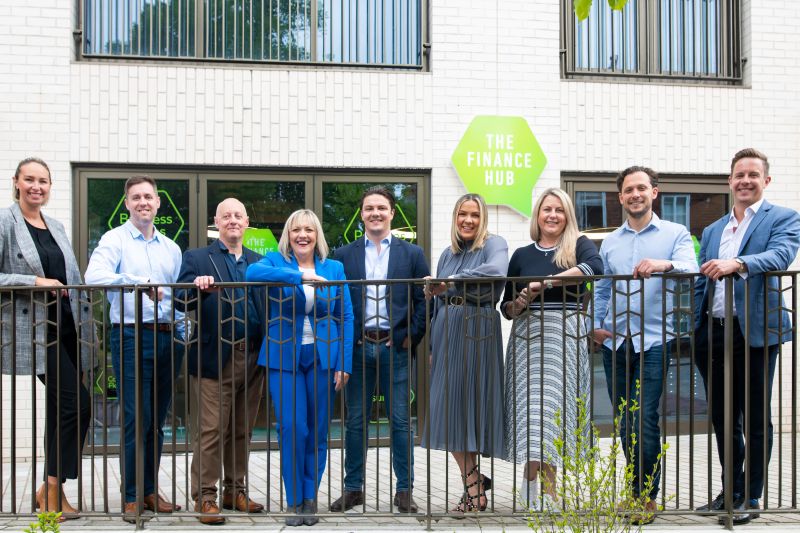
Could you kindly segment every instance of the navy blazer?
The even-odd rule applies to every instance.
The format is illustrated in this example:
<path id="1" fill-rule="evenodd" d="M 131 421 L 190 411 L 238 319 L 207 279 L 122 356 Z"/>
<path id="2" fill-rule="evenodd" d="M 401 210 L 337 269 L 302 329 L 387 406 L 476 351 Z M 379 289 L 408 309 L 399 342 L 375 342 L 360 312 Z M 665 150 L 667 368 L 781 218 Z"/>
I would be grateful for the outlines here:
<path id="1" fill-rule="evenodd" d="M 765 200 L 748 227 L 737 255 L 744 261 L 747 267 L 749 284 L 749 297 L 747 305 L 750 312 L 749 321 L 750 346 L 755 347 L 765 347 L 765 311 L 764 307 L 765 279 L 764 272 L 786 270 L 795 259 L 800 243 L 800 216 L 795 210 L 771 204 Z M 779 305 L 784 306 L 783 299 L 776 290 L 770 290 L 768 297 L 768 309 L 772 310 L 769 315 L 768 326 L 770 330 L 766 345 L 772 345 L 791 340 L 791 322 L 785 306 L 780 313 L 774 311 Z M 700 254 L 700 264 L 718 258 L 722 233 L 731 215 L 727 214 L 703 230 Z M 698 329 L 703 327 L 708 314 L 708 278 L 699 275 L 695 288 L 695 322 Z M 743 336 L 745 324 L 742 314 L 745 308 L 745 281 L 740 275 L 734 274 L 734 297 L 736 310 Z M 769 277 L 769 287 L 777 289 L 779 285 L 779 277 Z M 779 324 L 782 328 L 782 337 L 778 337 Z"/>
<path id="2" fill-rule="evenodd" d="M 319 369 L 352 372 L 353 318 L 350 294 L 346 289 L 347 285 L 323 285 L 315 287 L 315 299 L 311 314 L 305 314 L 306 297 L 302 286 L 302 274 L 293 253 L 288 261 L 279 252 L 270 252 L 264 258 L 247 268 L 247 281 L 281 282 L 282 286 L 268 287 L 269 303 L 268 338 L 264 339 L 257 364 L 276 370 L 292 371 L 299 367 L 304 320 L 308 315 L 315 336 L 316 352 L 319 359 Z M 330 281 L 345 280 L 344 271 L 341 263 L 331 259 L 321 260 L 315 255 L 315 273 Z"/>
<path id="3" fill-rule="evenodd" d="M 426 331 L 426 307 L 422 283 L 411 286 L 411 298 L 409 302 L 408 284 L 393 284 L 386 286 L 391 288 L 391 308 L 387 310 L 391 319 L 391 327 L 392 345 L 401 347 L 406 336 L 410 336 L 410 350 L 420 343 Z M 391 240 L 387 280 L 396 279 L 420 279 L 431 274 L 422 249 L 399 238 L 393 236 Z M 365 238 L 360 238 L 355 241 L 334 251 L 333 256 L 344 264 L 347 280 L 366 280 L 365 263 Z M 365 284 L 350 284 L 350 289 L 354 315 L 354 328 L 357 339 L 361 335 L 363 323 L 362 294 Z M 409 328 L 409 306 L 411 323 Z"/>
<path id="4" fill-rule="evenodd" d="M 200 342 L 196 341 L 198 332 L 195 328 L 189 350 L 187 363 L 189 375 L 217 379 L 220 371 L 226 366 L 231 354 L 231 342 L 219 341 L 219 319 L 226 320 L 233 316 L 232 306 L 228 302 L 233 300 L 233 288 L 225 288 L 218 291 L 200 291 L 200 311 L 199 322 L 201 330 Z M 192 283 L 197 276 L 213 276 L 216 282 L 232 282 L 223 252 L 217 240 L 207 247 L 189 250 L 184 253 L 178 283 Z M 264 287 L 251 287 L 250 294 L 258 314 L 259 328 L 255 331 L 247 331 L 249 339 L 262 339 L 266 332 L 265 297 Z M 183 289 L 176 291 L 175 308 L 182 310 L 190 310 L 197 308 L 197 299 L 194 299 L 197 289 Z M 248 265 L 258 262 L 262 256 L 251 250 L 243 247 L 243 255 Z M 221 303 L 219 295 L 222 290 L 226 292 L 222 309 L 218 309 Z M 191 299 L 188 304 L 182 304 L 186 299 Z"/>

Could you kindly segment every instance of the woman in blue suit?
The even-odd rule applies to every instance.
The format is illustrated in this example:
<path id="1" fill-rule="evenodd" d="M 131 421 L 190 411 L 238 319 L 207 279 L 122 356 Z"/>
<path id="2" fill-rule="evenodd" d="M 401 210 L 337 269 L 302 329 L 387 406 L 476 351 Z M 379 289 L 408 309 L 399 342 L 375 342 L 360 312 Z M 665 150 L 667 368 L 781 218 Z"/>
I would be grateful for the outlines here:
<path id="1" fill-rule="evenodd" d="M 346 279 L 342 263 L 327 258 L 329 250 L 318 218 L 312 211 L 303 209 L 293 212 L 287 220 L 279 243 L 279 252 L 268 253 L 262 260 L 247 267 L 246 281 L 282 282 L 285 286 L 269 288 L 269 306 L 268 335 L 261 348 L 258 364 L 268 367 L 270 395 L 275 406 L 282 456 L 281 464 L 289 516 L 285 519 L 288 526 L 313 525 L 318 522 L 316 494 L 326 463 L 328 426 L 334 394 L 346 384 L 352 369 L 353 315 L 349 291 L 346 285 L 321 286 L 310 283 Z"/>

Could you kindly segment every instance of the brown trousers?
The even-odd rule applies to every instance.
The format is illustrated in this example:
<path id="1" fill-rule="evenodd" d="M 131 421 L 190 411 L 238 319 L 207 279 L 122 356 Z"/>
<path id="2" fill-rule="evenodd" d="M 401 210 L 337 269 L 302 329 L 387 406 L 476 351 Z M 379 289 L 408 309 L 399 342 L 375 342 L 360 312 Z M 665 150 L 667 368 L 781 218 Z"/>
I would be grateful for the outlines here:
<path id="1" fill-rule="evenodd" d="M 192 496 L 194 500 L 217 500 L 217 482 L 222 474 L 224 493 L 246 491 L 245 479 L 249 457 L 249 443 L 258 413 L 264 387 L 265 369 L 255 364 L 258 353 L 250 353 L 250 362 L 245 362 L 245 352 L 234 349 L 219 379 L 190 377 L 191 394 L 197 394 L 198 422 L 193 433 L 193 456 L 191 468 L 192 482 Z"/>

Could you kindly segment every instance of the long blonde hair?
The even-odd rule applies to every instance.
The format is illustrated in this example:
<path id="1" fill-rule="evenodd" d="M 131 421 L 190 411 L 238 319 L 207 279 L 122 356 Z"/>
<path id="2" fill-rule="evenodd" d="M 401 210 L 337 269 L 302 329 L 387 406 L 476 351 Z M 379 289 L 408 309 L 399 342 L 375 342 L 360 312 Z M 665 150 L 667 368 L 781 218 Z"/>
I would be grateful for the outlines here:
<path id="1" fill-rule="evenodd" d="M 290 232 L 293 228 L 305 222 L 309 222 L 315 228 L 316 234 L 316 240 L 315 251 L 321 262 L 327 258 L 329 250 L 319 219 L 313 211 L 306 209 L 301 209 L 292 213 L 287 219 L 278 245 L 278 249 L 281 254 L 287 261 L 291 260 Z"/>
<path id="2" fill-rule="evenodd" d="M 488 209 L 484 200 L 479 194 L 469 193 L 460 197 L 457 201 L 453 210 L 451 228 L 451 251 L 454 253 L 460 253 L 465 251 L 465 241 L 459 236 L 457 225 L 458 212 L 463 204 L 469 201 L 474 201 L 478 206 L 480 216 L 480 220 L 474 241 L 468 251 L 479 249 L 484 245 L 489 235 L 488 228 Z"/>
<path id="3" fill-rule="evenodd" d="M 563 207 L 566 220 L 565 228 L 559 239 L 554 256 L 554 262 L 559 268 L 568 269 L 577 265 L 576 252 L 576 244 L 580 234 L 575 213 L 574 205 L 566 192 L 559 188 L 549 188 L 542 192 L 536 202 L 531 215 L 530 235 L 533 240 L 538 242 L 541 236 L 541 231 L 538 224 L 538 216 L 544 201 L 549 195 L 559 199 Z"/>

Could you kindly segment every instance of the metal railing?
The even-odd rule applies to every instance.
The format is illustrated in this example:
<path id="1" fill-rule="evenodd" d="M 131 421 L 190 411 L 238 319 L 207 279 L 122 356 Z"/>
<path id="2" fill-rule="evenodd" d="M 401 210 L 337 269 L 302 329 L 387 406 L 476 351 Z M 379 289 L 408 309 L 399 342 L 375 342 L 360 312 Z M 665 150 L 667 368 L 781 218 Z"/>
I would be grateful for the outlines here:
<path id="1" fill-rule="evenodd" d="M 82 8 L 81 49 L 84 57 L 156 58 L 363 65 L 421 68 L 423 63 L 424 2 L 419 0 L 135 0 L 78 0 Z"/>
<path id="2" fill-rule="evenodd" d="M 562 0 L 561 54 L 563 76 L 568 77 L 599 76 L 720 82 L 732 84 L 742 82 L 743 62 L 741 39 L 741 10 L 739 0 L 643 0 L 628 3 L 622 11 L 613 11 L 605 2 L 593 2 L 588 19 L 578 21 L 572 8 L 572 0 Z"/>
<path id="3" fill-rule="evenodd" d="M 448 279 L 448 293 L 425 301 L 425 337 L 416 352 L 386 346 L 387 354 L 400 354 L 375 370 L 377 384 L 386 370 L 391 384 L 402 367 L 409 371 L 402 390 L 368 390 L 365 351 L 389 342 L 363 326 L 354 336 L 354 359 L 361 374 L 362 427 L 348 429 L 351 440 L 357 434 L 366 458 L 360 467 L 365 500 L 355 510 L 373 517 L 395 515 L 393 468 L 411 464 L 420 511 L 413 516 L 426 521 L 454 516 L 452 508 L 464 490 L 459 470 L 447 452 L 481 451 L 490 456 L 477 459 L 481 473 L 494 480 L 482 516 L 526 517 L 527 513 L 516 492 L 522 480 L 522 465 L 529 461 L 560 462 L 547 452 L 548 420 L 538 413 L 558 411 L 564 422 L 556 434 L 565 438 L 575 407 L 575 390 L 586 399 L 590 419 L 601 428 L 599 447 L 606 451 L 619 437 L 609 424 L 616 410 L 643 443 L 647 422 L 608 401 L 620 392 L 606 383 L 610 351 L 595 345 L 595 287 L 601 278 L 612 280 L 608 309 L 625 329 L 612 328 L 612 338 L 623 342 L 609 366 L 614 377 L 620 364 L 630 368 L 646 339 L 637 317 L 660 317 L 660 338 L 650 354 L 660 361 L 655 385 L 646 379 L 644 365 L 625 374 L 626 387 L 638 379 L 640 406 L 656 385 L 659 443 L 671 446 L 658 460 L 660 514 L 691 514 L 723 488 L 713 432 L 729 437 L 740 423 L 745 442 L 774 430 L 774 454 L 765 446 L 755 457 L 747 444 L 744 462 L 745 497 L 755 497 L 748 488 L 755 470 L 763 471 L 762 513 L 797 513 L 797 271 L 765 274 L 764 329 L 756 332 L 750 318 L 739 324 L 729 298 L 724 319 L 706 320 L 704 330 L 696 329 L 695 274 L 663 275 L 644 280 L 625 277 L 566 278 L 558 301 L 546 301 L 540 293 L 511 323 L 495 310 L 507 282 L 508 301 L 517 298 L 516 282 L 543 281 L 539 278 Z M 15 372 L 22 361 L 12 355 L 28 349 L 34 369 L 41 358 L 81 354 L 84 362 L 69 384 L 59 366 L 46 366 L 41 382 L 56 382 L 56 403 L 41 411 L 43 390 L 35 374 L 4 380 L 0 393 L 3 409 L 0 516 L 35 514 L 37 481 L 27 490 L 18 490 L 20 478 L 40 479 L 45 471 L 62 478 L 70 459 L 61 453 L 43 459 L 42 444 L 55 437 L 61 450 L 68 438 L 80 445 L 80 433 L 62 434 L 64 404 L 72 401 L 58 391 L 85 387 L 88 396 L 75 396 L 75 412 L 91 412 L 88 434 L 78 461 L 77 482 L 67 481 L 67 492 L 82 515 L 120 516 L 122 501 L 115 474 L 136 476 L 137 500 L 143 502 L 147 459 L 143 437 L 149 428 L 158 433 L 160 420 L 146 428 L 140 415 L 146 402 L 158 403 L 158 392 L 146 393 L 142 384 L 143 371 L 167 377 L 171 406 L 164 420 L 164 454 L 152 473 L 156 492 L 183 505 L 187 516 L 195 516 L 190 473 L 200 406 L 185 354 L 201 348 L 208 325 L 194 311 L 203 299 L 191 285 L 173 285 L 175 306 L 187 312 L 162 318 L 163 326 L 132 323 L 129 329 L 108 324 L 107 293 L 122 290 L 146 298 L 151 286 L 115 287 L 80 286 L 80 316 L 75 319 L 79 331 L 93 328 L 97 342 L 74 336 L 75 350 L 65 349 L 60 294 L 53 295 L 42 288 L 6 287 L 0 289 L 2 373 Z M 244 452 L 249 458 L 244 489 L 271 514 L 288 514 L 280 468 L 297 457 L 281 447 L 273 397 L 266 383 L 261 386 L 258 420 Z M 342 517 L 327 509 L 346 489 L 348 419 L 344 394 L 338 394 L 324 418 L 330 420 L 319 496 L 319 517 Z M 266 286 L 267 328 L 287 321 L 276 310 L 296 310 L 301 303 L 298 290 L 288 297 L 274 284 L 221 284 L 216 327 L 233 333 L 238 321 L 225 313 L 243 299 L 247 309 L 250 292 L 224 289 Z M 118 443 L 126 423 L 124 408 L 114 407 L 127 395 L 124 364 L 111 371 L 112 337 L 124 354 L 124 335 L 133 336 L 135 419 L 135 472 L 118 471 L 127 451 Z M 217 348 L 211 362 L 222 372 L 222 347 L 236 348 L 252 366 L 258 344 L 238 342 L 241 331 L 212 339 Z M 356 280 L 349 285 L 386 285 L 386 298 L 414 299 L 414 291 L 436 280 L 396 280 L 378 283 Z M 385 416 L 398 396 L 408 411 L 409 427 L 397 436 Z M 170 332 L 166 360 L 155 358 L 152 369 L 145 370 L 148 341 Z M 776 345 L 774 359 L 760 357 L 749 341 L 759 336 L 791 340 Z M 733 400 L 748 397 L 760 389 L 763 413 L 753 413 L 747 401 L 742 419 L 737 419 Z M 725 475 L 726 507 L 716 515 L 732 519 L 735 476 Z M 336 301 L 317 307 L 316 316 L 344 324 L 344 314 L 332 314 Z M 725 472 L 734 473 L 733 441 L 724 437 Z M 659 304 L 642 299 L 646 284 L 659 283 Z M 343 354 L 343 333 L 333 338 L 316 339 Z M 272 331 L 264 342 L 291 346 L 290 338 Z M 707 399 L 704 391 L 723 387 L 722 405 Z M 761 384 L 750 376 L 759 368 L 741 363 L 762 359 Z M 233 415 L 248 418 L 252 405 L 234 405 Z M 411 310 L 402 318 L 389 311 L 389 323 L 412 322 Z M 791 326 L 774 319 L 784 309 L 791 315 Z M 641 452 L 634 454 L 640 471 L 648 471 Z M 754 276 L 742 282 L 746 296 Z M 328 368 L 317 376 L 332 379 Z M 362 309 L 369 297 L 361 290 Z M 740 315 L 750 317 L 749 303 Z M 244 339 L 251 326 L 244 320 Z M 400 437 L 407 446 L 394 447 Z M 343 285 L 332 281 L 318 286 Z"/>

